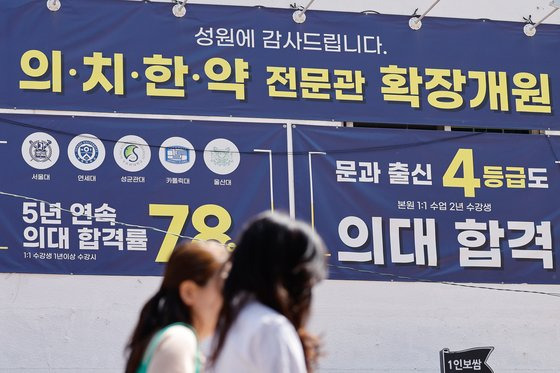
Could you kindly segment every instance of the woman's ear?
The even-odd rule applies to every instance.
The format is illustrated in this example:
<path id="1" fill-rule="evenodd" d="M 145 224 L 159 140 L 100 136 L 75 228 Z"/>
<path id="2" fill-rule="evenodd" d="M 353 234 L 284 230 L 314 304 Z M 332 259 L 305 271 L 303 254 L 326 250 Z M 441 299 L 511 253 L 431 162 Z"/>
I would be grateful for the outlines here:
<path id="1" fill-rule="evenodd" d="M 179 286 L 179 293 L 180 297 L 184 304 L 188 306 L 192 306 L 196 298 L 198 287 L 194 281 L 190 280 L 184 280 Z"/>

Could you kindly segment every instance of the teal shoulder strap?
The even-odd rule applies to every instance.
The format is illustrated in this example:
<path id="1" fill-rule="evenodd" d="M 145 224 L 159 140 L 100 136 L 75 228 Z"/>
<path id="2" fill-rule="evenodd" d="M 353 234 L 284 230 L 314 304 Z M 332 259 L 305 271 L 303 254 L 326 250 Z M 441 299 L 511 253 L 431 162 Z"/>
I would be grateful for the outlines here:
<path id="1" fill-rule="evenodd" d="M 178 322 L 169 325 L 159 330 L 152 338 L 145 351 L 144 356 L 138 369 L 136 373 L 147 373 L 148 368 L 149 364 L 158 345 L 162 337 L 166 330 L 173 326 L 177 325 L 181 325 L 191 329 L 196 337 L 196 332 L 192 326 L 188 324 L 180 322 Z M 198 349 L 198 344 L 197 342 L 195 357 L 195 373 L 201 373 L 201 364 L 200 353 Z"/>

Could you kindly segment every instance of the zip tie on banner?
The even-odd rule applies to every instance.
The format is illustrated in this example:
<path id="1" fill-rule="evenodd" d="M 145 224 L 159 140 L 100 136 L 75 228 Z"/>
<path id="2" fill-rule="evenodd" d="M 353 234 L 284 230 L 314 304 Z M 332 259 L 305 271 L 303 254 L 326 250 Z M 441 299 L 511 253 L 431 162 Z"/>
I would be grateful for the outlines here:
<path id="1" fill-rule="evenodd" d="M 500 288 L 488 286 L 475 285 L 471 284 L 466 284 L 444 281 L 437 281 L 426 279 L 417 278 L 406 276 L 380 272 L 370 270 L 366 270 L 345 266 L 335 265 L 329 264 L 329 268 L 330 267 L 347 270 L 351 270 L 356 272 L 373 274 L 381 276 L 390 277 L 411 281 L 445 285 L 487 290 L 499 291 L 534 294 L 550 296 L 555 297 L 560 297 L 560 293 L 555 293 L 539 291 L 527 290 L 514 289 L 508 288 Z"/>
<path id="2" fill-rule="evenodd" d="M 362 273 L 367 273 L 380 276 L 396 278 L 405 280 L 435 284 L 439 284 L 469 288 L 484 290 L 500 291 L 531 294 L 543 295 L 555 297 L 560 297 L 560 293 L 553 293 L 538 291 L 513 289 L 507 288 L 497 288 L 493 287 L 442 281 L 437 281 L 387 273 L 380 272 L 369 270 L 357 269 L 352 267 L 328 264 L 329 267 L 345 270 L 349 270 Z M 84 213 L 80 214 L 76 214 L 70 210 L 60 207 L 53 203 L 37 198 L 1 191 L 0 190 L 0 195 L 49 204 L 49 207 L 53 207 L 62 211 L 67 212 L 74 216 L 82 216 L 90 218 L 95 218 L 95 216 L 89 215 Z M 114 223 L 122 226 L 148 229 L 162 233 L 173 235 L 177 237 L 194 241 L 200 241 L 192 237 L 173 233 L 154 227 L 134 224 L 117 221 L 114 221 Z M 227 245 L 221 244 L 221 245 L 229 251 Z"/>

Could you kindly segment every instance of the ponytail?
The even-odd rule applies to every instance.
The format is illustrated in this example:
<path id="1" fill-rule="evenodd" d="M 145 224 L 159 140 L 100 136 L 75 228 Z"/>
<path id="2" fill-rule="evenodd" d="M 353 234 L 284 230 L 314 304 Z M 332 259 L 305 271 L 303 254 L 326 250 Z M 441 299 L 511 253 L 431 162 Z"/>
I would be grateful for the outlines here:
<path id="1" fill-rule="evenodd" d="M 146 302 L 141 311 L 138 323 L 127 346 L 130 351 L 129 359 L 128 360 L 125 371 L 127 373 L 135 373 L 140 365 L 146 347 L 154 333 L 159 329 L 158 320 L 160 319 L 158 310 L 162 308 L 164 300 L 164 291 L 161 287 L 159 291 Z"/>

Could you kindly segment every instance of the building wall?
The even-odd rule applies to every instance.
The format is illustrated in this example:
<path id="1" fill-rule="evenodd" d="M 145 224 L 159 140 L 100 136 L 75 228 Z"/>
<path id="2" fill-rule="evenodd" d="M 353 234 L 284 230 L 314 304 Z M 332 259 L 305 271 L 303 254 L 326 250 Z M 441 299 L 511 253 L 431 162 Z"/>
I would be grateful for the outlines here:
<path id="1" fill-rule="evenodd" d="M 489 363 L 496 373 L 509 372 L 560 372 L 560 356 L 557 352 L 560 338 L 559 299 L 551 296 L 469 288 L 441 284 L 419 283 L 343 281 L 328 280 L 319 285 L 315 293 L 311 330 L 323 337 L 325 354 L 318 372 L 420 372 L 433 373 L 439 371 L 439 351 L 444 348 L 459 350 L 473 347 L 492 346 L 496 349 L 490 356 Z M 2 274 L 0 285 L 0 372 L 123 372 L 124 347 L 137 319 L 139 308 L 160 284 L 158 277 L 133 277 Z M 558 286 L 510 285 L 506 288 L 558 293 Z"/>
<path id="2" fill-rule="evenodd" d="M 317 289 L 311 326 L 312 330 L 323 335 L 325 355 L 320 367 L 321 372 L 439 372 L 438 352 L 444 348 L 456 350 L 482 346 L 495 346 L 489 361 L 495 372 L 560 372 L 560 357 L 557 344 L 560 339 L 560 298 L 541 294 L 493 290 L 426 283 L 331 281 L 323 282 Z M 124 363 L 123 350 L 137 318 L 141 305 L 159 285 L 160 278 L 147 277 L 73 276 L 19 274 L 0 274 L 0 372 L 122 372 Z M 486 0 L 463 1 L 442 0 L 429 15 L 438 16 L 520 21 L 531 14 L 536 22 L 551 11 L 547 0 L 524 1 Z M 367 9 L 387 14 L 411 14 L 418 7 L 421 14 L 432 2 L 428 0 L 367 0 L 359 1 L 317 0 L 310 9 L 360 12 Z M 216 0 L 203 3 L 234 5 L 258 5 L 287 8 L 291 1 L 236 1 Z M 560 293 L 559 286 L 511 285 L 491 285 L 524 291 Z M 558 11 L 546 23 L 560 23 L 560 15 Z M 307 1 L 300 0 L 297 5 L 306 5 Z"/>

